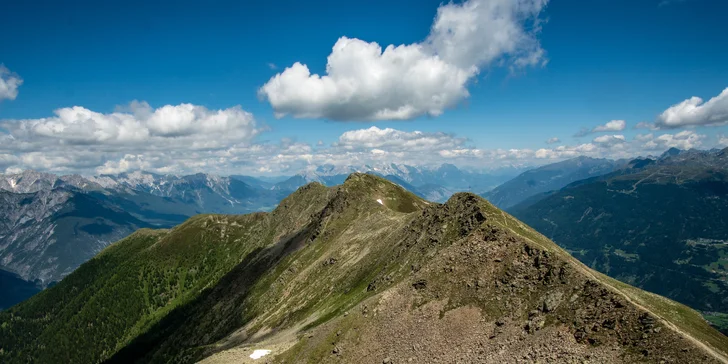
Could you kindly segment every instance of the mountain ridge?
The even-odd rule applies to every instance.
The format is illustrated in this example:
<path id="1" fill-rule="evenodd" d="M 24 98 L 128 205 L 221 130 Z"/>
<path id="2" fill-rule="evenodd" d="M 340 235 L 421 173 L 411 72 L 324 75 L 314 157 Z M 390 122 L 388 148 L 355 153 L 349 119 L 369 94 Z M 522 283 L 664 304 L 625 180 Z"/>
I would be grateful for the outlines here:
<path id="1" fill-rule="evenodd" d="M 18 194 L 55 195 L 52 205 L 57 209 L 73 209 L 70 196 L 93 201 L 96 206 L 114 210 L 123 210 L 138 220 L 133 225 L 125 226 L 127 218 L 118 217 L 123 221 L 94 222 L 90 217 L 85 221 L 67 222 L 52 214 L 42 214 L 48 207 L 42 198 L 30 198 L 33 208 L 18 206 L 28 196 L 5 200 L 10 210 L 3 213 L 9 216 L 0 216 L 0 221 L 13 221 L 12 210 L 24 211 L 37 210 L 22 218 L 35 222 L 36 230 L 6 223 L 0 234 L 0 266 L 12 271 L 29 281 L 41 280 L 41 288 L 60 279 L 107 244 L 129 234 L 138 227 L 154 227 L 169 228 L 196 214 L 203 213 L 246 213 L 259 210 L 272 210 L 283 197 L 310 181 L 317 181 L 329 186 L 343 183 L 347 176 L 338 172 L 360 170 L 398 173 L 406 178 L 442 182 L 434 170 L 475 179 L 482 175 L 463 172 L 453 166 L 444 165 L 437 168 L 420 168 L 403 165 L 388 164 L 383 166 L 341 167 L 321 166 L 311 173 L 303 173 L 279 182 L 265 182 L 250 176 L 236 176 L 226 177 L 201 173 L 190 175 L 159 174 L 143 171 L 85 177 L 77 175 L 58 175 L 30 170 L 19 173 L 0 175 L 0 191 Z M 390 174 L 389 179 L 397 181 L 421 196 L 443 201 L 452 194 L 451 190 L 436 184 L 428 184 L 420 189 Z M 39 266 L 29 254 L 33 247 L 49 252 L 43 256 L 46 262 Z M 64 245 L 63 251 L 75 251 L 75 254 L 54 255 L 49 253 Z M 26 249 L 20 242 L 30 242 L 32 248 Z M 78 234 L 79 228 L 93 230 Z"/>
<path id="2" fill-rule="evenodd" d="M 608 174 L 580 181 L 511 208 L 509 212 L 552 239 L 591 267 L 624 281 L 682 302 L 705 312 L 728 312 L 728 284 L 725 278 L 728 270 L 723 257 L 728 253 L 724 247 L 728 234 L 725 230 L 728 199 L 728 154 L 726 150 L 706 151 L 682 151 L 674 149 L 655 159 L 636 159 L 628 163 L 627 167 Z"/>
<path id="3" fill-rule="evenodd" d="M 660 356 L 681 361 L 698 358 L 706 362 L 725 362 L 726 339 L 708 326 L 689 308 L 595 274 L 547 239 L 472 193 L 456 193 L 444 204 L 430 203 L 380 177 L 354 173 L 340 186 L 327 188 L 317 183 L 306 185 L 281 202 L 274 211 L 240 216 L 200 215 L 169 231 L 142 230 L 108 248 L 57 285 L 0 315 L 3 333 L 0 342 L 8 362 L 50 359 L 121 362 L 189 362 L 204 358 L 246 360 L 252 348 L 274 348 L 272 359 L 277 362 L 328 362 L 393 359 L 482 361 L 486 355 L 505 360 L 518 358 L 575 360 L 586 357 L 611 362 L 640 360 L 657 361 Z M 462 346 L 454 350 L 436 331 L 458 334 Z M 123 302 L 113 301 L 116 292 L 126 292 Z M 105 271 L 99 264 L 123 270 Z M 405 332 L 422 332 L 419 339 Z M 558 342 L 560 352 L 549 350 Z M 646 311 L 620 295 L 640 304 Z"/>

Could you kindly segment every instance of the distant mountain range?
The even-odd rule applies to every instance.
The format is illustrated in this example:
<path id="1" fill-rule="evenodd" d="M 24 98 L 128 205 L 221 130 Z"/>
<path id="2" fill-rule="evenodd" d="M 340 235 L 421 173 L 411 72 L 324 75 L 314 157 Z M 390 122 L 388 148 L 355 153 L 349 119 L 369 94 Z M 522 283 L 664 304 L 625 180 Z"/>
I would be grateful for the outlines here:
<path id="1" fill-rule="evenodd" d="M 481 172 L 463 170 L 451 164 L 444 164 L 438 167 L 418 167 L 401 164 L 382 164 L 384 165 L 372 166 L 368 165 L 339 167 L 331 165 L 324 165 L 303 172 L 275 185 L 275 188 L 291 190 L 311 182 L 318 182 L 328 186 L 340 184 L 352 173 L 366 173 L 379 176 L 401 185 L 417 195 L 432 201 L 444 202 L 455 192 L 466 192 L 483 193 L 492 189 L 523 171 L 526 168 L 507 168 Z"/>
<path id="2" fill-rule="evenodd" d="M 0 175 L 0 268 L 14 272 L 27 281 L 38 281 L 40 286 L 59 280 L 111 243 L 118 240 L 143 227 L 173 227 L 191 216 L 201 213 L 232 213 L 236 214 L 273 209 L 281 197 L 281 192 L 251 186 L 237 179 L 200 174 L 182 177 L 157 175 L 143 172 L 100 177 L 63 176 L 27 171 L 19 174 Z"/>
<path id="3" fill-rule="evenodd" d="M 605 159 L 599 159 L 582 156 L 532 169 L 524 172 L 516 177 L 481 195 L 500 208 L 507 209 L 520 203 L 534 196 L 547 192 L 560 189 L 573 182 L 596 176 L 604 175 L 620 167 L 625 162 Z"/>
<path id="4" fill-rule="evenodd" d="M 700 151 L 669 150 L 659 157 L 634 159 L 613 172 L 575 182 L 560 189 L 533 197 L 509 209 L 513 215 L 553 240 L 587 265 L 620 280 L 674 299 L 704 311 L 728 313 L 728 148 L 722 150 Z"/>
<path id="5" fill-rule="evenodd" d="M 3 269 L 11 270 L 27 281 L 39 280 L 42 285 L 58 280 L 72 271 L 79 265 L 100 251 L 112 242 L 121 239 L 141 227 L 149 227 L 153 225 L 137 218 L 118 206 L 108 203 L 104 195 L 97 195 L 66 187 L 61 187 L 27 193 L 12 193 L 0 191 L 0 263 Z"/>
<path id="6" fill-rule="evenodd" d="M 75 175 L 60 176 L 32 171 L 0 176 L 0 267 L 41 288 L 64 277 L 111 243 L 120 239 L 143 227 L 170 228 L 195 215 L 205 213 L 237 214 L 272 210 L 281 199 L 305 184 L 315 181 L 329 186 L 343 183 L 351 170 L 382 175 L 423 197 L 438 201 L 446 200 L 456 190 L 485 190 L 512 176 L 506 172 L 492 175 L 463 171 L 452 165 L 446 165 L 436 168 L 423 168 L 391 164 L 382 166 L 336 167 L 327 165 L 289 177 L 258 178 L 247 176 L 222 177 L 203 173 L 185 176 L 163 175 L 146 172 L 138 172 L 86 177 Z"/>
<path id="7" fill-rule="evenodd" d="M 473 193 L 456 193 L 443 204 L 425 201 L 394 183 L 375 175 L 356 173 L 334 188 L 312 183 L 298 189 L 268 213 L 196 216 L 170 230 L 142 229 L 105 249 L 57 284 L 22 303 L 0 313 L 0 361 L 4 363 L 252 363 L 251 355 L 268 355 L 261 361 L 280 363 L 486 363 L 490 362 L 597 363 L 723 363 L 728 361 L 728 338 L 711 328 L 698 313 L 685 306 L 612 279 L 584 266 L 549 240 Z"/>

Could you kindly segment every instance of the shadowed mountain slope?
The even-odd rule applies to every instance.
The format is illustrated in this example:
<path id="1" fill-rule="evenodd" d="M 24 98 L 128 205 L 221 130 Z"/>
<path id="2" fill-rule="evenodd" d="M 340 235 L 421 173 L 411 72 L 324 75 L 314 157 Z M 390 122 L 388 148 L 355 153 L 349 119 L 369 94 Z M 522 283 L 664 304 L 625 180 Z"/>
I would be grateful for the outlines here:
<path id="1" fill-rule="evenodd" d="M 707 325 L 695 310 L 618 282 L 588 269 L 544 237 L 473 194 L 457 193 L 444 204 L 430 203 L 379 177 L 353 173 L 342 185 L 331 188 L 309 183 L 284 200 L 273 212 L 238 216 L 201 215 L 169 231 L 142 230 L 112 245 L 54 287 L 0 315 L 2 357 L 3 362 L 191 362 L 203 359 L 209 362 L 246 362 L 253 349 L 270 349 L 269 362 L 343 362 L 487 362 L 516 360 L 574 362 L 587 359 L 599 362 L 725 362 L 728 339 Z"/>

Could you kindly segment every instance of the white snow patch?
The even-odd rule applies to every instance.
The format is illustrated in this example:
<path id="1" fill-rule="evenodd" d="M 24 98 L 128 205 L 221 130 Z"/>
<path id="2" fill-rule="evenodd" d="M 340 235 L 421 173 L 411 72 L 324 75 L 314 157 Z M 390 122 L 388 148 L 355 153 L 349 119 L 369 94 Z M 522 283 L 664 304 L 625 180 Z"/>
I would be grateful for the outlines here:
<path id="1" fill-rule="evenodd" d="M 384 205 L 382 200 L 380 199 L 375 200 L 379 203 L 379 204 Z"/>
<path id="2" fill-rule="evenodd" d="M 271 352 L 271 350 L 261 349 L 256 349 L 249 357 L 255 360 L 267 355 Z"/>

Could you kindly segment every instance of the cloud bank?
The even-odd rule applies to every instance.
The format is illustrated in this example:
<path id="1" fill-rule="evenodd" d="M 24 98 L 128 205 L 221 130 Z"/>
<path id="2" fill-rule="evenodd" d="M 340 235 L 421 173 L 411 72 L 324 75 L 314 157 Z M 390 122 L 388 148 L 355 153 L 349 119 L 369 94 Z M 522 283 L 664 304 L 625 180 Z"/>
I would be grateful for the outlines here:
<path id="1" fill-rule="evenodd" d="M 428 150 L 432 148 L 439 148 L 456 147 L 464 144 L 467 140 L 463 138 L 457 138 L 453 135 L 444 133 L 424 133 L 419 131 L 409 132 L 402 131 L 390 128 L 382 129 L 375 127 L 349 131 L 343 133 L 334 145 L 348 150 L 352 150 L 362 148 L 385 148 L 391 150 L 413 151 Z"/>
<path id="2" fill-rule="evenodd" d="M 583 155 L 604 158 L 630 158 L 639 155 L 658 154 L 670 147 L 685 149 L 706 147 L 726 140 L 706 136 L 690 130 L 677 133 L 641 134 L 631 139 L 619 134 L 606 134 L 595 137 L 591 142 L 572 145 L 559 145 L 547 148 L 482 149 L 475 146 L 466 138 L 447 133 L 414 131 L 373 127 L 349 130 L 342 133 L 330 146 L 318 141 L 309 143 L 286 139 L 275 142 L 263 142 L 255 138 L 263 133 L 251 115 L 238 107 L 216 110 L 188 104 L 168 105 L 154 109 L 145 103 L 134 103 L 122 110 L 105 114 L 78 107 L 59 109 L 52 117 L 24 120 L 6 120 L 0 122 L 0 173 L 34 169 L 59 173 L 108 174 L 144 170 L 159 173 L 187 174 L 201 172 L 221 174 L 293 174 L 319 165 L 352 166 L 398 163 L 435 166 L 446 162 L 475 169 L 486 169 L 516 166 L 534 166 Z"/>
<path id="3" fill-rule="evenodd" d="M 0 126 L 8 131 L 12 138 L 22 140 L 29 144 L 47 146 L 55 144 L 70 145 L 102 146 L 115 149 L 150 147 L 168 150 L 177 148 L 190 149 L 204 149 L 224 147 L 231 141 L 243 142 L 250 141 L 259 131 L 252 115 L 238 106 L 222 110 L 209 110 L 205 107 L 190 104 L 168 105 L 153 110 L 147 103 L 134 101 L 123 111 L 105 114 L 97 112 L 78 106 L 63 108 L 54 111 L 54 116 L 38 119 L 6 120 L 0 121 Z"/>
<path id="4" fill-rule="evenodd" d="M 252 140 L 264 129 L 257 126 L 254 116 L 239 106 L 218 110 L 210 110 L 202 106 L 189 104 L 167 105 L 154 109 L 144 102 L 134 102 L 114 113 L 100 113 L 79 106 L 57 109 L 52 116 L 36 119 L 0 120 L 0 171 L 7 168 L 23 169 L 27 168 L 63 172 L 101 173 L 122 172 L 127 169 L 142 168 L 158 171 L 188 170 L 206 170 L 208 158 L 226 158 L 220 152 L 233 148 L 252 145 Z"/>
<path id="5" fill-rule="evenodd" d="M 693 131 L 686 130 L 675 134 L 664 134 L 657 136 L 653 136 L 653 134 L 639 135 L 637 138 L 644 142 L 642 146 L 645 150 L 659 152 L 663 151 L 670 148 L 676 148 L 685 150 L 702 147 L 707 136 L 700 134 L 698 134 Z"/>
<path id="6" fill-rule="evenodd" d="M 404 45 L 389 45 L 383 49 L 379 44 L 342 36 L 336 43 L 327 59 L 326 74 L 312 74 L 308 66 L 297 62 L 272 78 L 258 90 L 259 96 L 270 103 L 278 117 L 289 115 L 298 118 L 323 118 L 339 121 L 407 120 L 424 115 L 437 116 L 469 96 L 468 83 L 477 76 L 482 68 L 497 64 L 516 69 L 545 64 L 546 58 L 537 36 L 540 31 L 540 15 L 548 0 L 469 0 L 461 4 L 448 3 L 439 7 L 429 35 L 423 42 Z"/>

